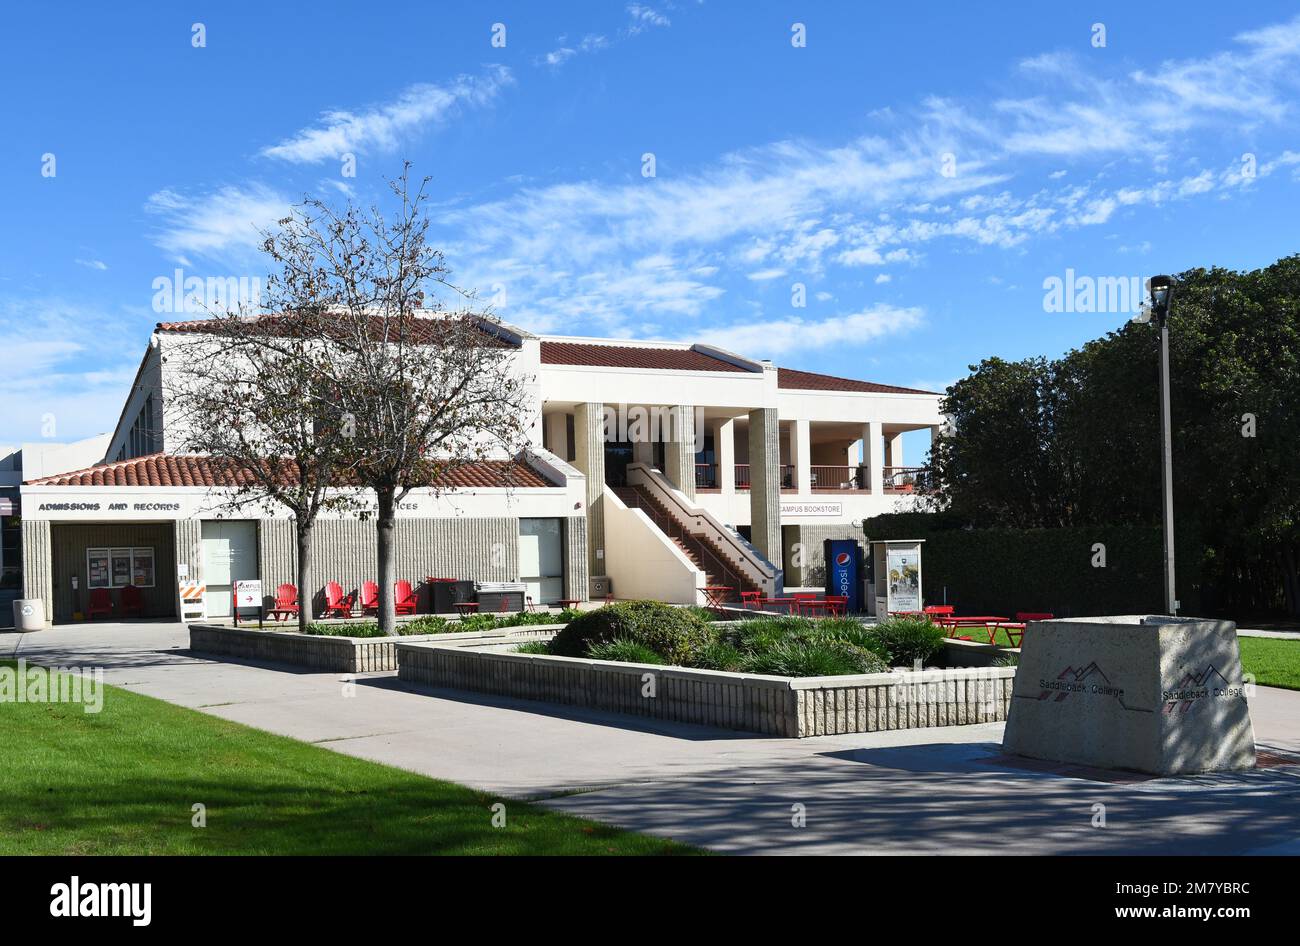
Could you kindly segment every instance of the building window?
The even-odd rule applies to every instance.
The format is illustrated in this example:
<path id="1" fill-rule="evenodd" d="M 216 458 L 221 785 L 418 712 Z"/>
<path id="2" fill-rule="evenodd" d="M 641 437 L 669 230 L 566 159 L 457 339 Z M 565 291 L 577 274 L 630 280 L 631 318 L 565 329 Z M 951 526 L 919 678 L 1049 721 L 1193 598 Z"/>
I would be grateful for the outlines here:
<path id="1" fill-rule="evenodd" d="M 120 588 L 129 584 L 144 588 L 155 587 L 155 563 L 154 548 L 92 548 L 87 550 L 87 587 L 92 588 Z"/>
<path id="2" fill-rule="evenodd" d="M 0 518 L 0 589 L 14 589 L 21 587 L 21 543 L 20 520 L 17 516 Z"/>

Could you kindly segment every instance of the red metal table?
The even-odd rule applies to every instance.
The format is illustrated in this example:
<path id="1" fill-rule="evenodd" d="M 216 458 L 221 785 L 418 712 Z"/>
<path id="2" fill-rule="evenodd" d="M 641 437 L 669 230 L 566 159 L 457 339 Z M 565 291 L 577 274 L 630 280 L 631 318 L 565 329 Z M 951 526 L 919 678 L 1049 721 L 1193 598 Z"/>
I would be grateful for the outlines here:
<path id="1" fill-rule="evenodd" d="M 988 637 L 988 643 L 995 643 L 996 635 L 996 625 L 1011 623 L 1010 619 L 1003 616 L 969 616 L 965 615 L 959 616 L 951 615 L 949 616 L 935 616 L 935 622 L 949 629 L 949 637 L 955 637 L 958 629 L 964 627 L 976 628 L 983 627 Z"/>
<path id="2" fill-rule="evenodd" d="M 581 599 L 557 599 L 555 603 L 563 609 L 569 609 L 576 608 L 581 603 Z"/>
<path id="3" fill-rule="evenodd" d="M 479 602 L 463 602 L 453 602 L 453 607 L 457 610 L 460 615 L 464 616 L 471 613 L 476 613 L 479 607 Z"/>
<path id="4" fill-rule="evenodd" d="M 736 590 L 729 586 L 705 586 L 701 588 L 705 598 L 705 607 L 720 611 L 725 601 L 725 596 Z"/>

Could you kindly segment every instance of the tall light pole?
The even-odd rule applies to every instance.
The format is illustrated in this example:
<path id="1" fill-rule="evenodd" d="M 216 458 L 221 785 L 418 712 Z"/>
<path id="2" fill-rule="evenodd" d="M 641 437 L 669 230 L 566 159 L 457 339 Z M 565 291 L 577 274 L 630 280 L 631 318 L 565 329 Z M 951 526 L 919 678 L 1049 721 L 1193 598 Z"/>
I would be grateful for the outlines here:
<path id="1" fill-rule="evenodd" d="M 1172 293 L 1172 281 L 1168 275 L 1157 275 L 1150 279 L 1151 310 L 1158 322 L 1160 330 L 1161 443 L 1162 461 L 1162 515 L 1166 612 L 1175 616 L 1179 607 L 1175 587 L 1174 509 L 1173 502 L 1170 385 L 1170 362 L 1168 317 Z"/>

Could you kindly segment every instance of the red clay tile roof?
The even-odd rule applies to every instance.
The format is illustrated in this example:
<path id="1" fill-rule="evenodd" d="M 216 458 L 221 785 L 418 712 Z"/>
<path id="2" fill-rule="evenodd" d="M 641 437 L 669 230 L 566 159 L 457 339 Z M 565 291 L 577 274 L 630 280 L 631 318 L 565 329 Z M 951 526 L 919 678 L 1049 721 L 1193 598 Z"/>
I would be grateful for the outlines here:
<path id="1" fill-rule="evenodd" d="M 541 363 L 565 365 L 729 372 L 748 372 L 739 366 L 694 350 L 545 341 L 541 341 Z"/>
<path id="2" fill-rule="evenodd" d="M 200 319 L 157 323 L 155 331 L 182 334 L 202 334 L 210 332 L 229 320 L 221 318 Z M 417 343 L 431 339 L 442 320 L 435 317 L 413 317 L 411 321 L 411 339 Z M 278 328 L 282 324 L 286 329 L 294 325 L 292 316 L 281 314 L 264 314 L 253 317 L 256 321 L 267 323 Z M 503 347 L 512 346 L 510 342 L 483 329 L 482 325 L 474 324 L 485 341 L 491 345 Z M 371 331 L 375 339 L 383 338 L 383 316 L 371 316 Z"/>
<path id="3" fill-rule="evenodd" d="M 157 453 L 128 460 L 105 464 L 78 471 L 69 472 L 29 481 L 24 485 L 77 486 L 172 487 L 192 486 L 205 487 L 234 487 L 248 480 L 247 473 L 224 465 L 208 457 Z M 518 462 L 501 460 L 491 460 L 461 467 L 452 472 L 444 486 L 449 488 L 499 487 L 507 485 L 522 488 L 554 486 L 534 468 Z"/>
<path id="4" fill-rule="evenodd" d="M 882 393 L 925 394 L 932 395 L 938 393 L 921 390 L 850 379 L 786 368 L 778 368 L 778 389 Z"/>

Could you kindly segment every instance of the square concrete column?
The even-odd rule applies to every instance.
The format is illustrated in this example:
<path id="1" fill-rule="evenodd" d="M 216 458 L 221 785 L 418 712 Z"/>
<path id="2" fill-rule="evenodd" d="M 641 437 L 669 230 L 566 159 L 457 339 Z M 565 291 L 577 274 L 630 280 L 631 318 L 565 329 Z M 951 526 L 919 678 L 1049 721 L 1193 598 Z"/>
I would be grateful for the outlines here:
<path id="1" fill-rule="evenodd" d="M 885 465 L 891 467 L 900 467 L 905 465 L 903 457 L 903 434 L 900 432 L 886 436 L 885 452 L 886 456 Z"/>
<path id="2" fill-rule="evenodd" d="M 809 493 L 812 487 L 811 476 L 811 455 L 810 422 L 806 420 L 796 420 L 791 426 L 790 435 L 791 461 L 796 470 L 794 484 L 799 494 Z"/>
<path id="3" fill-rule="evenodd" d="M 749 446 L 751 522 L 751 542 L 771 563 L 779 568 L 782 558 L 780 508 L 780 446 L 778 414 L 776 408 L 760 408 L 749 412 Z"/>
<path id="4" fill-rule="evenodd" d="M 666 415 L 671 419 L 664 452 L 665 464 L 665 476 L 688 498 L 695 499 L 695 466 L 696 444 L 695 416 L 693 406 L 677 405 L 670 408 Z"/>
<path id="5" fill-rule="evenodd" d="M 603 493 L 605 486 L 605 432 L 603 403 L 587 402 L 576 406 L 574 416 L 574 464 L 586 477 L 587 547 L 591 576 L 605 576 L 603 512 Z"/>
<path id="6" fill-rule="evenodd" d="M 559 412 L 545 415 L 545 438 L 551 452 L 563 460 L 569 460 L 571 455 L 567 429 L 567 413 Z"/>
<path id="7" fill-rule="evenodd" d="M 731 418 L 718 421 L 714 429 L 714 450 L 718 468 L 718 480 L 720 492 L 725 495 L 735 495 L 735 461 L 734 422 Z"/>
<path id="8" fill-rule="evenodd" d="M 883 437 L 882 424 L 874 421 L 863 425 L 862 432 L 862 463 L 867 467 L 870 490 L 874 495 L 882 494 L 884 489 L 882 445 Z"/>

